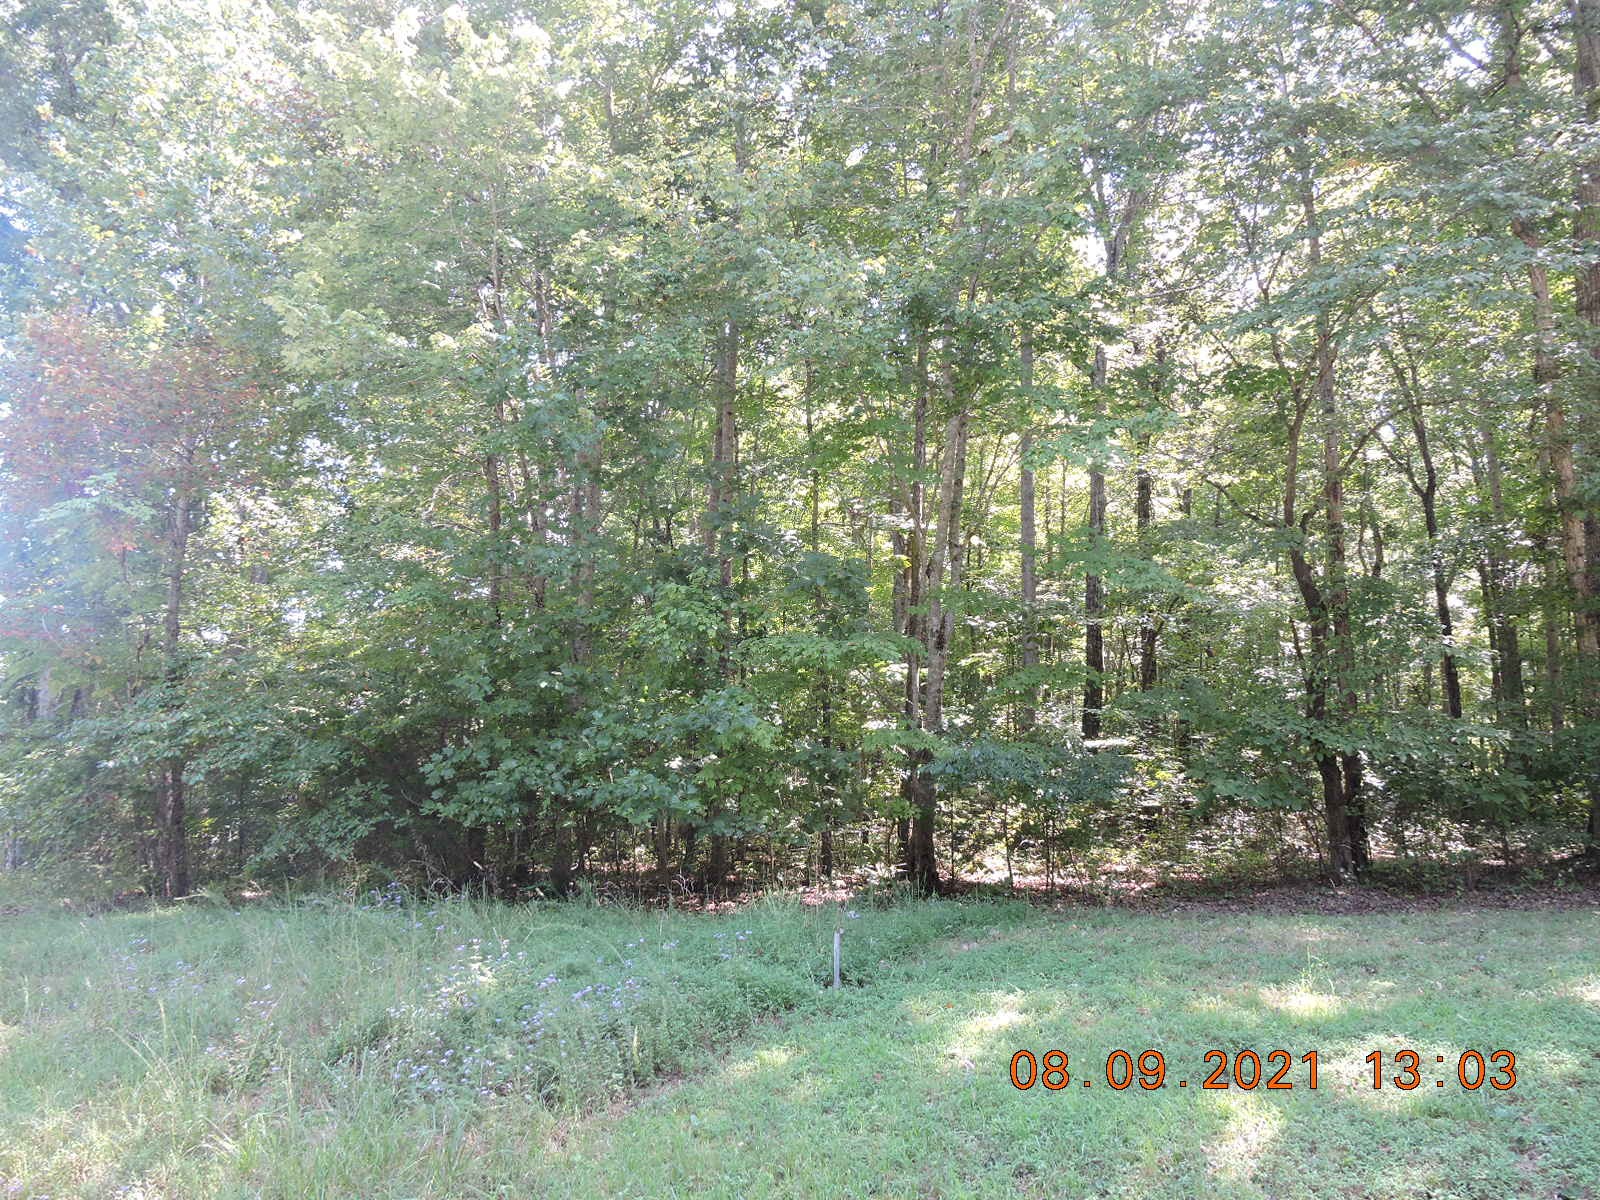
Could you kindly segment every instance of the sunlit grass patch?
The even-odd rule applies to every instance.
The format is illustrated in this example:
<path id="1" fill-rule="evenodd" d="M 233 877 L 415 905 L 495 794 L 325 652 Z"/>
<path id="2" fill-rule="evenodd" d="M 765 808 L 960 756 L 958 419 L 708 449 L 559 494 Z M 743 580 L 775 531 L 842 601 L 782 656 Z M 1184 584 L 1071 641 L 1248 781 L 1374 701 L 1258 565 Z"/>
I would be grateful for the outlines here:
<path id="1" fill-rule="evenodd" d="M 1226 1123 L 1220 1135 L 1206 1147 L 1208 1170 L 1215 1175 L 1233 1182 L 1247 1181 L 1251 1178 L 1281 1132 L 1285 1119 L 1282 1109 L 1252 1094 L 1218 1093 L 1209 1101 L 1226 1114 Z"/>

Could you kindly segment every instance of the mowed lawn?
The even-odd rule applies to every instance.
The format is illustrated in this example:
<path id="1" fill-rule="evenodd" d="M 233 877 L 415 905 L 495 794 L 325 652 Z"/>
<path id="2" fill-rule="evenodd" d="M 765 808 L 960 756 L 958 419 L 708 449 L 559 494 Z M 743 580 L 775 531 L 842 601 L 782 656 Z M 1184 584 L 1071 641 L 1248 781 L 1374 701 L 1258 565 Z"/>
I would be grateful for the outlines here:
<path id="1" fill-rule="evenodd" d="M 565 905 L 387 904 L 195 909 L 84 918 L 49 913 L 0 918 L 0 1196 L 171 1197 L 1229 1197 L 1600 1197 L 1600 912 L 1457 908 L 1394 914 L 1288 915 L 1206 909 L 1170 914 L 950 902 L 819 910 L 772 902 L 712 917 Z M 1209 1049 L 1292 1052 L 1291 1090 L 1203 1090 Z M 1072 1082 L 1058 1091 L 1015 1089 L 1008 1070 L 1016 1050 L 1067 1052 Z M 1165 1087 L 1116 1091 L 1105 1082 L 1106 1056 L 1119 1049 L 1165 1055 Z M 1455 1076 L 1462 1050 L 1515 1052 L 1516 1086 L 1465 1091 Z M 1372 1089 L 1367 1053 L 1408 1049 L 1421 1056 L 1420 1087 Z M 844 923 L 848 988 L 823 990 L 833 923 Z M 1302 1054 L 1319 1051 L 1318 1090 L 1308 1090 Z"/>

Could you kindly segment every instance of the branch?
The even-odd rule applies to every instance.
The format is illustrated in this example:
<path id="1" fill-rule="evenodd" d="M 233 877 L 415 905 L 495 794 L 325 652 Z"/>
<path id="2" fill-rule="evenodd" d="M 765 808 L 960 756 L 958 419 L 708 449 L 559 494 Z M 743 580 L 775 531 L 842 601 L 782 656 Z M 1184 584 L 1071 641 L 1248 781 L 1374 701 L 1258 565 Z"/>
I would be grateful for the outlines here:
<path id="1" fill-rule="evenodd" d="M 1217 491 L 1220 496 L 1228 501 L 1231 506 L 1244 515 L 1264 528 L 1273 529 L 1281 528 L 1281 524 L 1263 517 L 1241 503 L 1232 496 L 1225 485 L 1221 484 L 1214 480 L 1207 479 L 1206 483 Z"/>

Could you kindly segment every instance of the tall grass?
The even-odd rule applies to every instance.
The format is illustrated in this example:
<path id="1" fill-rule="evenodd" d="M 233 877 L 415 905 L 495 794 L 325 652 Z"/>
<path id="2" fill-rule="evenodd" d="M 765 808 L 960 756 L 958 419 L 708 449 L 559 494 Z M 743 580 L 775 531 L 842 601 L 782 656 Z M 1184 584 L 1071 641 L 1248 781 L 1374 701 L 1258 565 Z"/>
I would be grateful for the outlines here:
<path id="1" fill-rule="evenodd" d="M 439 1119 L 456 1124 L 473 1108 L 508 1103 L 559 1115 L 607 1100 L 658 1077 L 689 1070 L 763 1017 L 826 1001 L 834 923 L 845 925 L 845 982 L 870 985 L 940 938 L 983 924 L 1011 924 L 1026 915 L 1022 906 L 942 903 L 813 907 L 774 897 L 717 916 L 575 902 L 512 907 L 460 897 L 433 900 L 390 889 L 353 900 L 319 896 L 259 907 L 190 907 L 86 917 L 31 913 L 0 920 L 0 1194 L 98 1194 L 158 1163 L 187 1176 L 215 1157 L 249 1160 L 262 1143 L 260 1122 L 315 1127 L 333 1116 L 413 1131 Z"/>

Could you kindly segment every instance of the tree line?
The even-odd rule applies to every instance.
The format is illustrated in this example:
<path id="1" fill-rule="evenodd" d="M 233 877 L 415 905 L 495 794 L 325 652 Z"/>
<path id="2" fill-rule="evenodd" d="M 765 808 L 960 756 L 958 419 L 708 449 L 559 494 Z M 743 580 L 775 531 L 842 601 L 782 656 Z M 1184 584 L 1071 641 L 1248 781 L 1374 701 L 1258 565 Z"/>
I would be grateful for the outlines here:
<path id="1" fill-rule="evenodd" d="M 1459 846 L 1593 851 L 1600 837 L 1600 0 L 1342 0 L 1305 2 L 738 0 L 459 3 L 27 0 L 7 15 L 0 188 L 0 518 L 6 529 L 0 596 L 0 827 L 8 862 L 78 860 L 181 896 L 203 877 L 363 863 L 507 889 L 607 873 L 702 882 L 879 865 L 931 892 L 983 864 L 1030 870 L 1152 820 L 1185 828 L 1291 819 L 1328 876 L 1356 878 L 1380 855 L 1444 854 Z"/>

